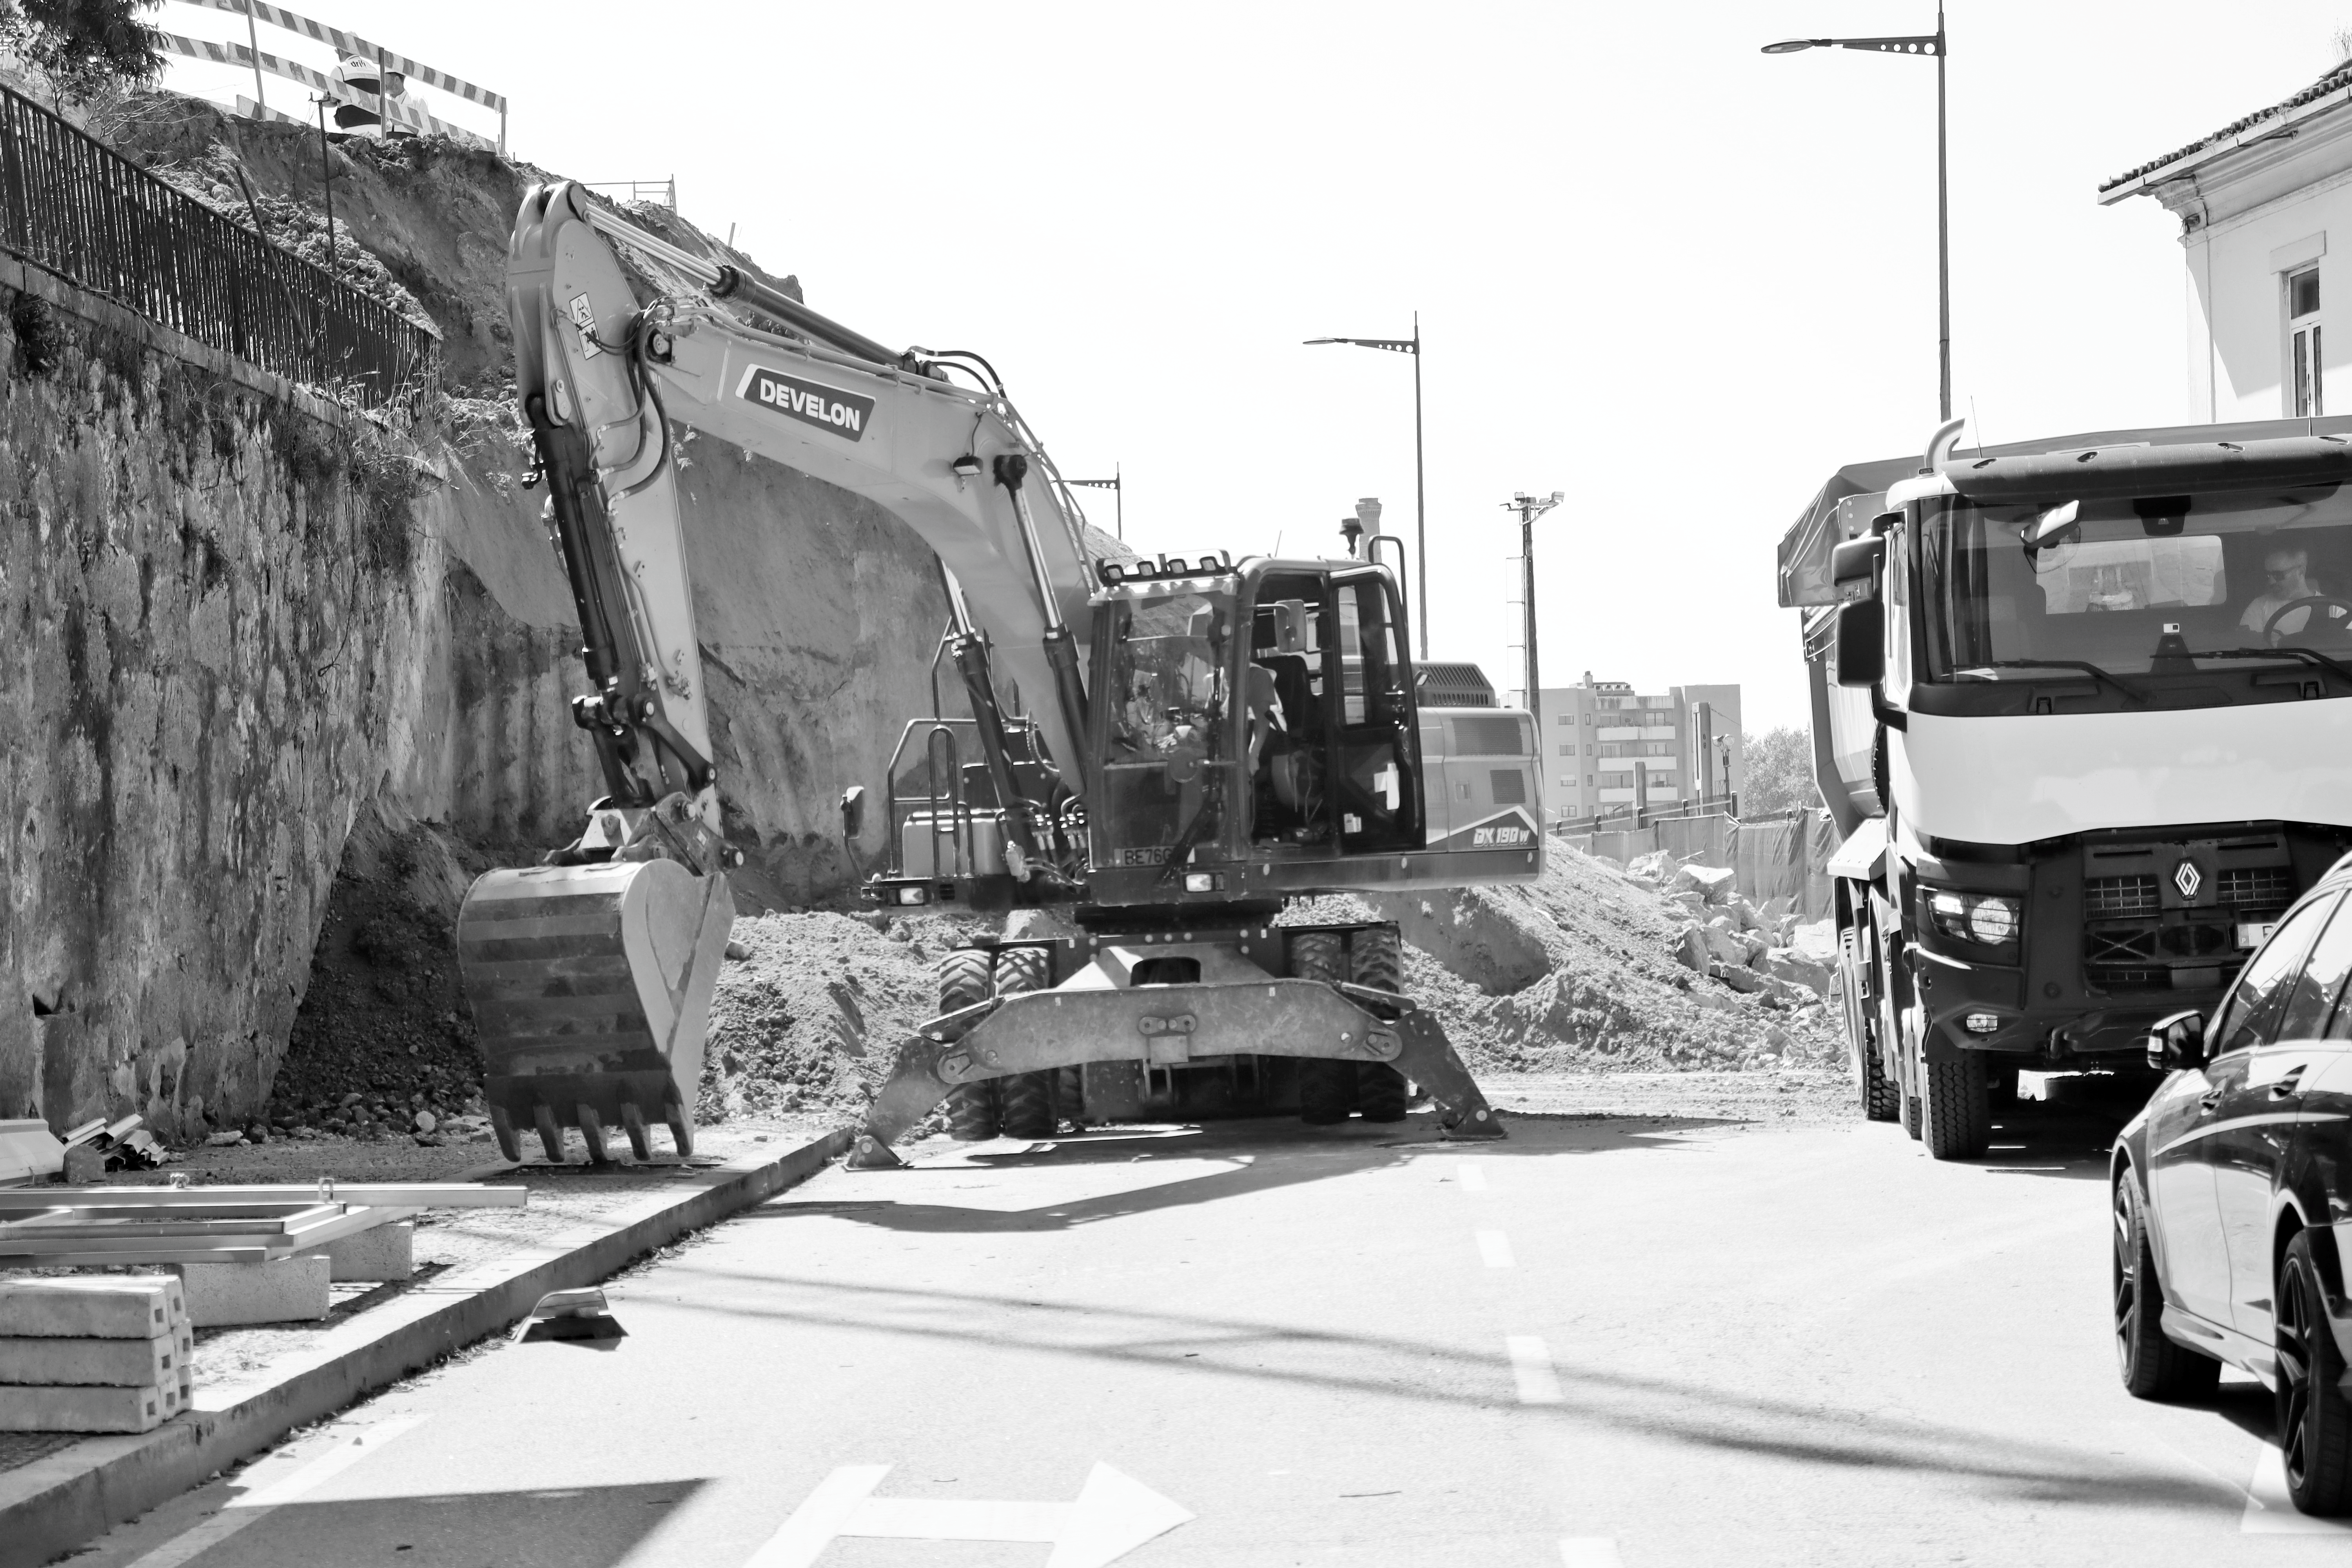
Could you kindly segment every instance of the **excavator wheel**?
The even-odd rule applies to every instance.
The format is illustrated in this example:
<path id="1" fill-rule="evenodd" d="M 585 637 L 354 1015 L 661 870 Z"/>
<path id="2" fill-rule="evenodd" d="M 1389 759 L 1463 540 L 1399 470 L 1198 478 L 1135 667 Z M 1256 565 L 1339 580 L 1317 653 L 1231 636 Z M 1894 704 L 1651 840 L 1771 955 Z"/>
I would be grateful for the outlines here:
<path id="1" fill-rule="evenodd" d="M 490 1110 L 493 1135 L 504 1159 L 520 1163 L 523 1157 L 520 1142 L 511 1118 L 504 1107 L 493 1105 Z"/>
<path id="2" fill-rule="evenodd" d="M 1297 1061 L 1301 1121 L 1312 1125 L 1336 1124 L 1347 1120 L 1356 1097 L 1356 1063 L 1317 1058 L 1302 1058 Z M 1347 977 L 1342 934 L 1329 931 L 1307 931 L 1289 938 L 1286 970 L 1291 977 L 1335 983 Z"/>
<path id="3" fill-rule="evenodd" d="M 1351 983 L 1400 994 L 1403 990 L 1401 937 L 1392 928 L 1373 927 L 1353 932 L 1348 943 Z M 1355 1099 L 1362 1118 L 1369 1122 L 1396 1122 L 1406 1119 L 1410 1096 L 1408 1081 L 1394 1067 L 1380 1062 L 1355 1063 Z"/>
<path id="4" fill-rule="evenodd" d="M 543 1102 L 534 1108 L 535 1125 L 547 1162 L 552 1164 L 566 1163 L 567 1160 L 562 1129 L 551 1108 Z"/>
<path id="5" fill-rule="evenodd" d="M 1076 1130 L 1083 1131 L 1085 1126 L 1084 1110 L 1084 1070 L 1081 1066 L 1072 1065 L 1055 1068 L 1055 1114 L 1060 1121 L 1068 1122 Z"/>
<path id="6" fill-rule="evenodd" d="M 648 1162 L 652 1156 L 648 1130 L 641 1110 L 633 1102 L 624 1103 L 622 1110 L 623 1126 L 635 1160 L 640 1163 Z"/>
<path id="7" fill-rule="evenodd" d="M 593 1107 L 584 1102 L 576 1107 L 577 1124 L 582 1132 L 590 1163 L 598 1166 L 608 1164 L 610 1161 L 601 1120 Z"/>
<path id="8" fill-rule="evenodd" d="M 1055 1110 L 1055 1070 L 1045 1069 L 1010 1075 L 999 1079 L 1002 1110 L 1001 1127 L 1004 1137 L 1038 1141 L 1052 1138 L 1057 1130 Z M 998 949 L 994 969 L 995 994 L 1005 996 L 1049 989 L 1052 952 L 1039 947 L 1007 947 Z"/>
<path id="9" fill-rule="evenodd" d="M 990 994 L 992 953 L 984 948 L 963 948 L 952 951 L 940 963 L 939 973 L 939 1013 L 945 1014 L 983 1003 Z M 950 1088 L 947 1101 L 950 1137 L 958 1142 L 980 1142 L 997 1136 L 999 1125 L 994 1080 L 984 1079 Z"/>

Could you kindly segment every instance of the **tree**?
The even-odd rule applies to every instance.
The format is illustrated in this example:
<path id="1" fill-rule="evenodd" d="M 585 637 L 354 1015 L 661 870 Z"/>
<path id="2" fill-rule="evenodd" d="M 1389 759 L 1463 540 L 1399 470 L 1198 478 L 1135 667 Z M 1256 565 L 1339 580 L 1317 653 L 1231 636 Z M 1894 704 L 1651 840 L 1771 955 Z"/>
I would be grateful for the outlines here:
<path id="1" fill-rule="evenodd" d="M 160 79 L 165 65 L 154 30 L 140 20 L 140 13 L 155 9 L 162 0 L 0 0 L 0 49 L 38 70 L 60 98 L 82 101 L 127 88 L 150 84 Z"/>
<path id="2" fill-rule="evenodd" d="M 1743 816 L 1757 816 L 1819 805 L 1820 800 L 1813 776 L 1811 735 L 1805 731 L 1784 726 L 1744 736 L 1745 773 L 1739 803 Z"/>

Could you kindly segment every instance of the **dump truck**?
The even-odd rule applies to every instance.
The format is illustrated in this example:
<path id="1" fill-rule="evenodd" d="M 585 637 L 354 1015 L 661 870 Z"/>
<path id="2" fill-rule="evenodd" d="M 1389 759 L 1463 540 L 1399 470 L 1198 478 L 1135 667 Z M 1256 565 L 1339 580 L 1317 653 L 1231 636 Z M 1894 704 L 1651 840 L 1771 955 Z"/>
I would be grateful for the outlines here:
<path id="1" fill-rule="evenodd" d="M 1902 1123 L 1939 1160 L 1978 1156 L 2019 1072 L 2140 1071 L 2147 1027 L 2167 1014 L 2210 1005 L 2284 910 L 2352 844 L 2352 418 L 2109 431 L 1964 449 L 1960 420 L 1940 427 L 1923 456 L 1853 464 L 1831 476 L 1780 542 L 1780 604 L 1801 611 L 1815 781 L 1843 841 L 1831 861 L 1846 1036 L 1864 1114 Z"/>

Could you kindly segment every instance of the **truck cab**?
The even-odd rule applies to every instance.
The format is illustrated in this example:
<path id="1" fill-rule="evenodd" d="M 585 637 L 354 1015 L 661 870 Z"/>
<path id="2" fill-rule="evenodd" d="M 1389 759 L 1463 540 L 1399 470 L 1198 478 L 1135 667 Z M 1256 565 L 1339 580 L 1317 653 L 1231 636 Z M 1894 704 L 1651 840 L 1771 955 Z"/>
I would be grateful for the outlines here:
<path id="1" fill-rule="evenodd" d="M 1805 610 L 1817 783 L 1846 841 L 1832 863 L 1849 1035 L 1868 1113 L 1903 1121 L 1943 1158 L 1981 1152 L 1991 1105 L 2021 1070 L 2129 1068 L 2158 1016 L 2210 1004 L 2285 910 L 2352 842 L 2352 420 L 2124 431 L 1961 452 L 1948 426 L 1927 459 L 1857 466 L 1834 476 L 1782 542 L 1781 602 Z"/>

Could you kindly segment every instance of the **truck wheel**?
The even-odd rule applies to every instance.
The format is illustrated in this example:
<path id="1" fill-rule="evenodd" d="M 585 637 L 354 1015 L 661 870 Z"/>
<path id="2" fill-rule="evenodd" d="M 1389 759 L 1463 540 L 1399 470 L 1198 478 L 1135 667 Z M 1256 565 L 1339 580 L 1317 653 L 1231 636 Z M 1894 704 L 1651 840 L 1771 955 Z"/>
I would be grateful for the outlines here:
<path id="1" fill-rule="evenodd" d="M 1351 983 L 1402 994 L 1403 986 L 1401 938 L 1396 931 L 1384 926 L 1354 931 L 1348 943 Z M 1363 1119 L 1371 1122 L 1398 1122 L 1408 1115 L 1409 1086 L 1405 1077 L 1392 1066 L 1378 1062 L 1357 1062 L 1353 1087 L 1356 1102 Z"/>
<path id="2" fill-rule="evenodd" d="M 1907 1135 L 1915 1140 L 1922 1138 L 1922 1108 L 1917 1088 L 1919 1062 L 1903 1031 L 1899 1013 L 1894 1005 L 1888 977 L 1889 966 L 1881 963 L 1877 975 L 1879 1037 L 1883 1076 L 1886 1042 L 1892 1042 L 1902 1067 L 1909 1068 L 1910 1083 L 1906 1084 L 1900 1075 L 1890 1088 L 1899 1103 L 1902 1122 Z"/>
<path id="3" fill-rule="evenodd" d="M 1055 1073 L 1052 1068 L 1010 1075 L 999 1080 L 1002 1133 L 1008 1138 L 1041 1141 L 1052 1138 L 1057 1130 L 1054 1101 Z M 994 969 L 995 994 L 1004 996 L 1042 991 L 1050 988 L 1051 951 L 1034 946 L 998 949 Z"/>
<path id="4" fill-rule="evenodd" d="M 987 949 L 967 948 L 953 950 L 941 961 L 938 972 L 938 1006 L 941 1015 L 985 1002 L 990 994 L 992 955 Z M 984 1079 L 950 1087 L 947 1101 L 950 1137 L 957 1142 L 978 1142 L 996 1137 L 999 1125 L 994 1080 Z"/>
<path id="5" fill-rule="evenodd" d="M 1958 1060 L 1922 1062 L 1922 1115 L 1924 1140 L 1932 1157 L 1940 1161 L 1980 1157 L 1989 1144 L 1990 1127 L 1984 1058 L 1979 1053 L 1966 1050 Z"/>
<path id="6" fill-rule="evenodd" d="M 2126 1392 L 2141 1399 L 2175 1402 L 2210 1394 L 2218 1383 L 2220 1363 L 2174 1343 L 2161 1331 L 2162 1290 L 2148 1239 L 2137 1174 L 2127 1167 L 2116 1185 L 2113 1206 L 2114 1232 L 2111 1268 L 2111 1301 L 2119 1369 Z"/>
<path id="7" fill-rule="evenodd" d="M 1302 1058 L 1297 1061 L 1301 1121 L 1316 1126 L 1344 1122 L 1352 1108 L 1356 1089 L 1354 1062 L 1318 1058 Z M 1291 937 L 1287 950 L 1287 971 L 1292 977 L 1333 982 L 1347 976 L 1340 933 L 1311 931 Z"/>
<path id="8" fill-rule="evenodd" d="M 1885 1071 L 1878 1045 L 1874 1040 L 1864 1038 L 1858 1046 L 1862 1058 L 1861 1094 L 1864 1111 L 1867 1120 L 1877 1121 L 1894 1121 L 1902 1114 L 1901 1096 L 1898 1086 L 1888 1079 Z"/>
<path id="9" fill-rule="evenodd" d="M 2275 1397 L 2277 1438 L 2283 1450 L 2289 1493 L 2297 1509 L 2307 1515 L 2336 1516 L 2352 1510 L 2352 1407 L 2339 1384 L 2347 1368 L 2326 1314 L 2326 1298 L 2313 1252 L 2312 1231 L 2305 1229 L 2290 1240 L 2277 1279 L 2275 1346 L 2279 1371 Z"/>

